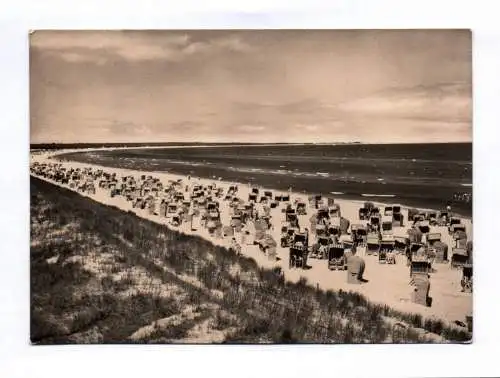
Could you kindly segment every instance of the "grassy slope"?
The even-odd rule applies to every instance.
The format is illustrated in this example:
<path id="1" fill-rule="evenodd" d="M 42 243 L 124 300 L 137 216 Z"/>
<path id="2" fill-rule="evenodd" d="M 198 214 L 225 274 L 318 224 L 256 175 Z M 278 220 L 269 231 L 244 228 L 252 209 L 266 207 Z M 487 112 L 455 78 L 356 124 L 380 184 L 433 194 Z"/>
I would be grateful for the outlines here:
<path id="1" fill-rule="evenodd" d="M 422 342 L 430 341 L 421 328 L 435 333 L 448 340 L 465 341 L 470 339 L 468 332 L 446 327 L 439 321 L 423 320 L 420 315 L 404 314 L 384 306 L 372 304 L 359 294 L 316 290 L 303 281 L 296 284 L 281 283 L 273 273 L 259 268 L 253 260 L 238 256 L 201 238 L 185 235 L 112 207 L 105 206 L 32 177 L 31 182 L 31 337 L 33 343 L 46 344 L 56 343 L 189 342 L 320 342 L 329 343 Z M 395 333 L 393 323 L 401 320 L 408 326 Z"/>

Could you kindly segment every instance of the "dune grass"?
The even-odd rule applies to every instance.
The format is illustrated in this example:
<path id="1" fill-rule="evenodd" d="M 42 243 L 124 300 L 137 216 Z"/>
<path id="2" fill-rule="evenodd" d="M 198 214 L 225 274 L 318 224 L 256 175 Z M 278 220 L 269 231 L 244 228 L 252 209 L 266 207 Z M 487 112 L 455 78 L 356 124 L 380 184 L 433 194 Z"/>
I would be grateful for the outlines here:
<path id="1" fill-rule="evenodd" d="M 100 204 L 70 191 L 31 177 L 31 341 L 37 344 L 68 343 L 159 343 L 182 342 L 249 343 L 379 343 L 395 342 L 418 343 L 445 340 L 455 342 L 469 341 L 471 336 L 468 332 L 432 319 L 423 319 L 420 315 L 399 312 L 385 306 L 372 303 L 356 292 L 316 290 L 303 279 L 296 283 L 282 282 L 272 271 L 260 268 L 254 260 L 236 254 L 199 237 L 186 235 L 116 208 Z M 394 322 L 403 322 L 405 326 L 395 329 Z"/>

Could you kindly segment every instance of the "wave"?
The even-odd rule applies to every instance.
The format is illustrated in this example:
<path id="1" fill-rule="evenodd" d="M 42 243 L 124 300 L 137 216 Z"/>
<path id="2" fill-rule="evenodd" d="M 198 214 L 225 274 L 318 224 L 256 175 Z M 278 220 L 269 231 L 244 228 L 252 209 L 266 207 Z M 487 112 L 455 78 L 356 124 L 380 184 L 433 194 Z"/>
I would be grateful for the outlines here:
<path id="1" fill-rule="evenodd" d="M 320 171 L 310 170 L 304 167 L 295 167 L 283 163 L 278 167 L 257 167 L 249 165 L 243 166 L 223 162 L 199 161 L 191 161 L 191 159 L 175 158 L 165 158 L 159 159 L 150 156 L 146 157 L 128 157 L 120 161 L 131 166 L 135 164 L 143 166 L 149 164 L 156 169 L 166 164 L 163 168 L 168 170 L 168 165 L 192 167 L 198 169 L 205 169 L 210 175 L 221 170 L 228 172 L 234 172 L 246 174 L 271 175 L 278 177 L 287 177 L 301 179 L 311 179 L 320 184 L 317 180 L 332 181 L 340 182 L 344 185 L 349 184 L 372 185 L 372 184 L 383 185 L 398 184 L 427 185 L 440 185 L 444 183 L 440 177 L 424 177 L 414 176 L 410 177 L 392 175 L 386 176 L 381 172 L 373 172 L 369 173 L 363 172 L 359 174 L 342 169 L 338 170 L 321 169 Z M 472 187 L 472 184 L 446 181 L 446 186 L 453 186 Z M 373 197 L 377 196 L 370 193 L 364 193 L 368 196 Z M 360 193 L 362 190 L 355 192 Z"/>
<path id="2" fill-rule="evenodd" d="M 330 194 L 339 195 L 346 194 L 343 192 L 339 192 L 331 191 Z"/>
<path id="3" fill-rule="evenodd" d="M 329 177 L 329 173 L 323 172 L 316 172 L 317 177 L 318 176 L 325 177 Z"/>
<path id="4" fill-rule="evenodd" d="M 397 196 L 393 194 L 366 194 L 364 193 L 360 195 L 364 197 L 382 197 L 393 198 Z"/>

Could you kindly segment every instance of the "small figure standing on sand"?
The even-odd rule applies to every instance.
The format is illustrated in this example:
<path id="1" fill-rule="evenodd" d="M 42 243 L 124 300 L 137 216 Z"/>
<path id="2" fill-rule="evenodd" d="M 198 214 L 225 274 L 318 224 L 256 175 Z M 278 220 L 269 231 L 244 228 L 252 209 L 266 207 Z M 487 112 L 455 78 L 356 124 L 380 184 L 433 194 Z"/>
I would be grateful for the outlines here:
<path id="1" fill-rule="evenodd" d="M 233 237 L 231 241 L 230 250 L 232 250 L 237 254 L 235 255 L 240 255 L 241 253 L 241 247 L 237 242 L 235 237 Z"/>

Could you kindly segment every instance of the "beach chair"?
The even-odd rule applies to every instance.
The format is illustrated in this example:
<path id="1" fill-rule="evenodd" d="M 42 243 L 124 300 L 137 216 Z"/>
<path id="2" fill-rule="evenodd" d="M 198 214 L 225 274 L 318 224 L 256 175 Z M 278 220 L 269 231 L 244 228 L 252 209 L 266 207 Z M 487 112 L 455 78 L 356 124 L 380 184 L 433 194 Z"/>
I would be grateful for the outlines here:
<path id="1" fill-rule="evenodd" d="M 174 215 L 178 213 L 178 208 L 177 204 L 173 203 L 169 203 L 168 205 L 167 203 L 167 208 L 166 217 L 169 218 L 173 217 Z"/>
<path id="2" fill-rule="evenodd" d="M 328 236 L 328 232 L 327 228 L 324 224 L 320 223 L 311 228 L 314 229 L 316 234 L 316 237 Z"/>
<path id="3" fill-rule="evenodd" d="M 422 233 L 418 228 L 414 227 L 412 227 L 407 231 L 410 242 L 411 243 L 421 243 L 423 234 Z"/>
<path id="4" fill-rule="evenodd" d="M 393 214 L 393 207 L 391 206 L 385 206 L 384 209 L 384 216 L 387 216 L 392 218 Z"/>
<path id="5" fill-rule="evenodd" d="M 330 247 L 330 242 L 329 238 L 325 236 L 322 236 L 317 238 L 317 243 L 313 246 L 311 256 L 313 258 L 322 259 L 326 259 L 328 256 L 328 251 Z"/>
<path id="6" fill-rule="evenodd" d="M 431 211 L 427 212 L 426 220 L 428 220 L 430 225 L 433 226 L 437 226 L 438 222 L 438 213 L 434 211 Z"/>
<path id="7" fill-rule="evenodd" d="M 287 225 L 285 224 L 286 225 L 282 225 L 281 230 L 280 244 L 282 248 L 285 248 L 290 246 L 291 240 L 289 233 L 288 234 L 289 229 Z"/>
<path id="8" fill-rule="evenodd" d="M 365 267 L 365 261 L 360 257 L 356 255 L 347 258 L 347 284 L 360 284 L 366 282 L 363 278 Z"/>
<path id="9" fill-rule="evenodd" d="M 449 234 L 452 235 L 456 230 L 456 226 L 460 227 L 461 223 L 461 219 L 457 217 L 450 217 L 449 221 L 448 230 Z"/>
<path id="10" fill-rule="evenodd" d="M 380 230 L 380 216 L 377 214 L 375 214 L 370 216 L 370 221 L 369 223 L 372 229 L 377 230 L 377 231 Z"/>
<path id="11" fill-rule="evenodd" d="M 339 219 L 340 235 L 347 234 L 350 226 L 350 221 L 346 218 L 341 216 Z"/>
<path id="12" fill-rule="evenodd" d="M 207 229 L 209 234 L 212 236 L 214 235 L 218 225 L 216 221 L 209 220 L 208 222 L 207 220 L 206 227 Z"/>
<path id="13" fill-rule="evenodd" d="M 257 244 L 261 252 L 264 252 L 266 244 L 265 237 L 266 239 L 267 235 L 264 231 L 255 229 L 255 236 L 254 240 L 255 244 Z"/>
<path id="14" fill-rule="evenodd" d="M 467 253 L 469 258 L 469 262 L 472 263 L 473 261 L 473 244 L 472 240 L 468 240 L 470 241 L 467 241 L 466 246 Z"/>
<path id="15" fill-rule="evenodd" d="M 243 224 L 242 219 L 241 221 L 241 216 L 232 216 L 231 222 L 230 224 L 233 228 L 235 232 L 241 232 Z"/>
<path id="16" fill-rule="evenodd" d="M 452 230 L 451 235 L 453 239 L 453 240 L 466 239 L 467 239 L 467 237 L 465 225 L 461 224 L 451 226 Z"/>
<path id="17" fill-rule="evenodd" d="M 261 196 L 259 200 L 259 203 L 263 204 L 267 204 L 269 202 L 269 198 L 266 196 Z"/>
<path id="18" fill-rule="evenodd" d="M 374 207 L 375 209 L 375 204 L 373 202 L 367 201 L 368 202 L 364 202 L 363 207 L 364 208 L 368 210 L 368 212 L 369 214 Z"/>
<path id="19" fill-rule="evenodd" d="M 317 194 L 313 196 L 313 202 L 312 206 L 313 208 L 318 209 L 320 203 L 322 199 L 322 195 L 318 194 Z"/>
<path id="20" fill-rule="evenodd" d="M 394 239 L 394 251 L 397 253 L 406 255 L 407 251 L 408 250 L 410 245 L 410 241 L 408 237 L 402 236 L 395 236 Z"/>
<path id="21" fill-rule="evenodd" d="M 307 252 L 302 247 L 298 246 L 292 246 L 289 250 L 289 268 L 301 268 L 301 269 L 305 268 Z"/>
<path id="22" fill-rule="evenodd" d="M 307 233 L 295 232 L 294 237 L 290 251 L 291 266 L 298 267 L 299 264 L 302 269 L 306 267 L 308 251 L 308 237 Z"/>
<path id="23" fill-rule="evenodd" d="M 426 234 L 430 232 L 430 226 L 429 221 L 424 220 L 420 220 L 415 224 L 418 229 L 421 233 Z"/>
<path id="24" fill-rule="evenodd" d="M 448 261 L 448 245 L 445 243 L 439 240 L 432 243 L 432 247 L 434 251 L 435 255 L 434 260 L 435 263 L 444 263 Z"/>
<path id="25" fill-rule="evenodd" d="M 409 252 L 411 256 L 412 260 L 418 255 L 424 255 L 425 253 L 425 246 L 423 243 L 415 242 L 410 242 L 410 245 Z"/>
<path id="26" fill-rule="evenodd" d="M 356 244 L 362 247 L 365 247 L 367 238 L 367 228 L 365 225 L 357 224 L 353 224 L 351 227 L 351 231 L 353 240 L 357 243 Z"/>
<path id="27" fill-rule="evenodd" d="M 466 232 L 462 232 L 457 235 L 458 234 L 454 234 L 455 249 L 456 248 L 463 249 L 467 249 L 467 237 L 465 233 Z"/>
<path id="28" fill-rule="evenodd" d="M 408 221 L 411 222 L 415 222 L 415 218 L 420 214 L 420 211 L 418 209 L 414 208 L 410 208 L 409 210 L 408 208 Z"/>
<path id="29" fill-rule="evenodd" d="M 445 211 L 439 211 L 438 215 L 437 224 L 439 226 L 443 226 L 441 227 L 448 226 L 449 222 L 450 215 L 448 211 L 444 210 Z"/>
<path id="30" fill-rule="evenodd" d="M 453 248 L 452 250 L 451 263 L 451 267 L 452 269 L 456 269 L 463 268 L 464 265 L 468 263 L 468 255 L 466 249 L 460 248 Z"/>
<path id="31" fill-rule="evenodd" d="M 328 253 L 328 269 L 331 270 L 346 270 L 347 266 L 345 257 L 344 252 L 345 252 L 343 246 L 339 244 L 330 247 Z"/>
<path id="32" fill-rule="evenodd" d="M 330 236 L 338 236 L 341 234 L 340 225 L 340 218 L 336 217 L 335 218 L 331 218 L 331 221 L 329 225 L 328 226 L 327 234 Z"/>
<path id="33" fill-rule="evenodd" d="M 356 243 L 353 239 L 352 235 L 346 234 L 340 235 L 339 242 L 343 247 L 345 251 L 346 255 L 351 255 L 355 254 L 357 248 Z"/>
<path id="34" fill-rule="evenodd" d="M 294 233 L 294 237 L 293 242 L 295 246 L 298 242 L 299 243 L 304 246 L 304 247 L 307 251 L 308 247 L 309 240 L 308 238 L 308 234 L 305 232 L 299 232 L 298 230 Z"/>
<path id="35" fill-rule="evenodd" d="M 381 242 L 380 244 L 379 259 L 379 263 L 395 264 L 396 262 L 394 251 L 395 246 L 395 242 L 394 238 L 388 235 L 384 237 L 383 237 Z"/>
<path id="36" fill-rule="evenodd" d="M 382 219 L 381 228 L 382 234 L 392 234 L 393 232 L 393 219 L 392 215 L 390 216 L 384 216 Z"/>
<path id="37" fill-rule="evenodd" d="M 412 289 L 411 298 L 412 302 L 421 305 L 429 307 L 431 306 L 431 298 L 429 297 L 430 285 L 429 274 L 415 274 L 412 278 L 410 282 Z"/>
<path id="38" fill-rule="evenodd" d="M 362 207 L 364 208 L 360 208 L 358 212 L 359 220 L 367 220 L 369 219 L 369 215 L 370 211 L 369 209 Z"/>
<path id="39" fill-rule="evenodd" d="M 401 212 L 401 206 L 397 205 L 393 205 L 393 215 L 396 214 L 400 214 Z"/>
<path id="40" fill-rule="evenodd" d="M 463 265 L 462 270 L 462 278 L 461 282 L 462 292 L 471 293 L 472 293 L 472 276 L 473 272 L 472 265 L 473 264 L 467 263 Z"/>
<path id="41" fill-rule="evenodd" d="M 305 215 L 307 214 L 306 209 L 306 203 L 305 203 L 301 201 L 297 203 L 296 207 L 296 211 L 297 215 Z"/>
<path id="42" fill-rule="evenodd" d="M 433 247 L 436 243 L 441 241 L 441 233 L 429 233 L 427 236 L 427 244 L 429 247 Z"/>
<path id="43" fill-rule="evenodd" d="M 412 278 L 416 276 L 422 275 L 426 275 L 426 276 L 430 273 L 431 269 L 431 265 L 429 261 L 425 258 L 416 258 L 411 262 L 410 267 L 410 277 Z"/>
<path id="44" fill-rule="evenodd" d="M 380 251 L 380 240 L 378 235 L 376 234 L 370 234 L 367 236 L 366 247 L 366 255 L 378 255 Z"/>
<path id="45" fill-rule="evenodd" d="M 335 203 L 329 206 L 328 207 L 328 211 L 329 217 L 334 218 L 340 217 L 341 215 L 340 205 Z"/>
<path id="46" fill-rule="evenodd" d="M 182 222 L 181 218 L 179 214 L 175 214 L 177 215 L 172 216 L 169 223 L 173 226 L 176 227 L 180 226 Z"/>

